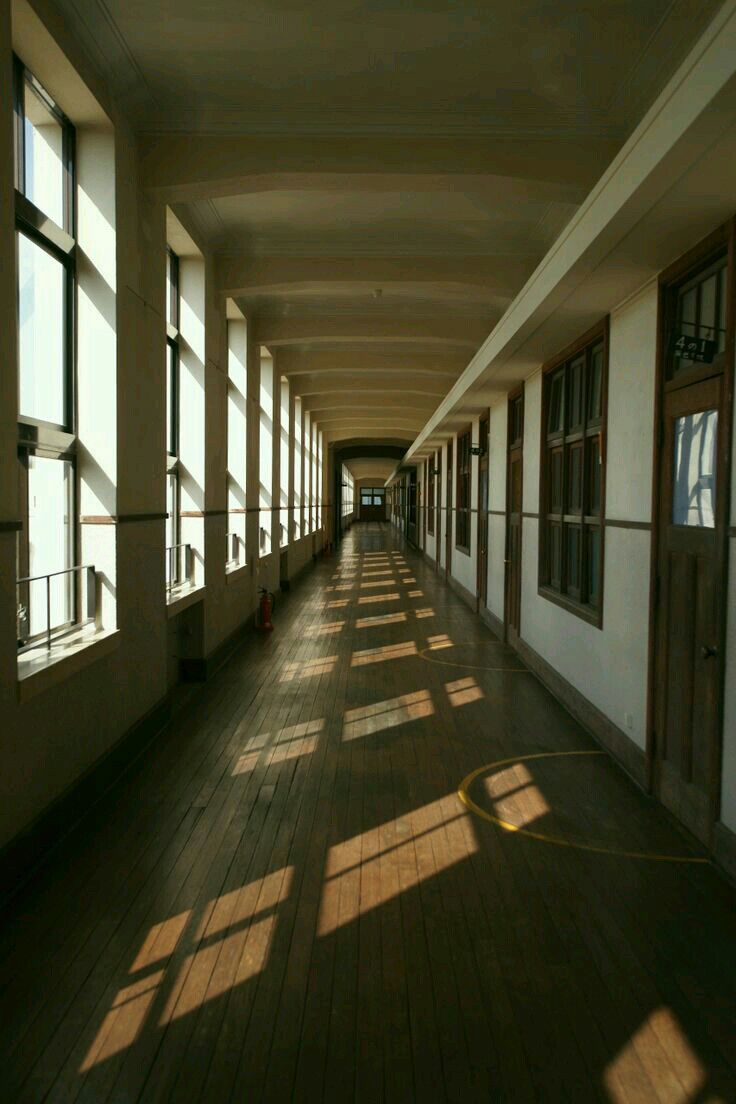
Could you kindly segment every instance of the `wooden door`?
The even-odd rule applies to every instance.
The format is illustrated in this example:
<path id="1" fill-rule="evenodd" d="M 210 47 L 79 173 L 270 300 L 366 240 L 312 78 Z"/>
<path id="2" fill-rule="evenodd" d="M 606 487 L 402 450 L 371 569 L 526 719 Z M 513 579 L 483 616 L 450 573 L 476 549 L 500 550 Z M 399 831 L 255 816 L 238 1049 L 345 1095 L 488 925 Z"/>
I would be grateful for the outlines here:
<path id="1" fill-rule="evenodd" d="M 453 450 L 454 442 L 451 438 L 447 445 L 446 495 L 445 526 L 445 574 L 447 579 L 451 573 L 452 553 L 453 511 Z"/>
<path id="2" fill-rule="evenodd" d="M 477 586 L 477 594 L 479 605 L 487 605 L 488 543 L 488 507 L 489 489 L 488 478 L 489 464 L 488 455 L 489 421 L 487 417 L 480 420 L 479 427 L 479 445 L 482 451 L 479 460 L 478 497 L 478 505 Z"/>
<path id="3" fill-rule="evenodd" d="M 442 542 L 441 535 L 443 531 L 442 526 L 444 514 L 442 507 L 442 450 L 440 449 L 436 454 L 436 464 L 437 474 L 435 478 L 435 553 L 437 570 L 439 570 L 441 561 L 441 550 Z"/>
<path id="4" fill-rule="evenodd" d="M 722 698 L 724 665 L 726 570 L 733 353 L 726 320 L 728 304 L 728 262 L 724 253 L 664 296 L 665 313 L 659 468 L 659 481 L 654 620 L 654 785 L 659 798 L 700 839 L 710 846 L 718 813 L 722 750 Z M 675 355 L 676 342 L 683 334 L 713 342 L 711 365 Z"/>
<path id="5" fill-rule="evenodd" d="M 522 511 L 524 388 L 509 397 L 508 414 L 506 529 L 505 586 L 505 636 L 512 644 L 518 639 L 520 630 L 521 583 L 522 569 Z"/>

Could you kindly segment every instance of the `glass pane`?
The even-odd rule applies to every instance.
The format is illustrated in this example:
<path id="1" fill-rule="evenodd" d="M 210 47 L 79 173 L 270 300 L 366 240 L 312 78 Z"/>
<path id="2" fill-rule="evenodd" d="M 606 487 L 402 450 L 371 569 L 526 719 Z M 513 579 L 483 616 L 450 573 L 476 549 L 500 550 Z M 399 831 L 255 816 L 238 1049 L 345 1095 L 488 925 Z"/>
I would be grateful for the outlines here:
<path id="1" fill-rule="evenodd" d="M 568 430 L 577 427 L 582 423 L 582 388 L 584 359 L 580 357 L 570 365 L 568 371 L 568 411 L 569 415 Z"/>
<path id="2" fill-rule="evenodd" d="M 588 396 L 588 420 L 593 421 L 600 419 L 602 412 L 602 380 L 603 346 L 598 344 L 591 352 L 589 385 Z"/>
<path id="3" fill-rule="evenodd" d="M 552 452 L 550 463 L 551 467 L 550 474 L 550 492 L 549 511 L 555 513 L 561 513 L 563 509 L 562 496 L 562 466 L 563 454 L 561 448 Z"/>
<path id="4" fill-rule="evenodd" d="M 580 528 L 576 526 L 566 526 L 567 558 L 566 562 L 567 574 L 567 588 L 569 592 L 579 593 L 580 581 Z"/>
<path id="5" fill-rule="evenodd" d="M 699 280 L 680 290 L 677 311 L 677 321 L 674 337 L 694 337 L 715 342 L 717 352 L 724 351 L 726 334 L 727 268 L 725 260 L 704 272 Z M 697 362 L 676 353 L 673 358 L 672 373 L 693 368 Z"/>
<path id="6" fill-rule="evenodd" d="M 587 576 L 588 600 L 590 604 L 597 605 L 599 601 L 600 575 L 600 531 L 598 526 L 591 526 L 586 530 L 587 552 Z"/>
<path id="7" fill-rule="evenodd" d="M 19 371 L 20 415 L 60 425 L 66 425 L 65 378 L 65 289 L 66 275 L 63 267 L 53 256 L 22 234 L 18 234 Z"/>
<path id="8" fill-rule="evenodd" d="M 33 456 L 29 458 L 28 487 L 29 577 L 48 575 L 70 568 L 73 564 L 73 468 L 70 462 Z M 72 574 L 52 577 L 50 584 L 50 597 L 51 629 L 56 628 L 73 620 L 73 604 L 74 584 Z M 47 595 L 45 578 L 30 584 L 28 591 L 31 637 L 47 630 Z"/>
<path id="9" fill-rule="evenodd" d="M 588 507 L 588 513 L 592 515 L 600 514 L 601 482 L 600 439 L 597 435 L 588 441 L 588 496 L 589 500 Z"/>
<path id="10" fill-rule="evenodd" d="M 174 407 L 176 392 L 176 350 L 172 343 L 167 342 L 167 382 L 166 405 L 167 429 L 167 450 L 169 454 L 176 455 L 177 451 L 176 434 L 176 420 Z"/>
<path id="11" fill-rule="evenodd" d="M 672 522 L 677 525 L 711 528 L 715 527 L 716 461 L 718 410 L 708 410 L 676 418 L 675 423 Z"/>
<path id="12" fill-rule="evenodd" d="M 63 129 L 60 122 L 29 82 L 25 82 L 25 115 L 24 137 L 25 151 L 25 195 L 46 215 L 61 227 L 65 228 L 64 201 Z"/>
<path id="13" fill-rule="evenodd" d="M 178 329 L 179 324 L 178 295 L 178 258 L 168 250 L 166 273 L 167 273 L 166 296 L 167 323 Z"/>
<path id="14" fill-rule="evenodd" d="M 552 586 L 559 589 L 561 580 L 561 526 L 558 524 L 552 524 L 549 528 L 549 581 Z"/>
<path id="15" fill-rule="evenodd" d="M 562 430 L 563 416 L 564 372 L 559 372 L 552 378 L 550 386 L 550 394 L 548 420 L 548 433 L 553 434 Z"/>
<path id="16" fill-rule="evenodd" d="M 571 448 L 569 454 L 568 513 L 579 513 L 582 509 L 582 444 Z"/>

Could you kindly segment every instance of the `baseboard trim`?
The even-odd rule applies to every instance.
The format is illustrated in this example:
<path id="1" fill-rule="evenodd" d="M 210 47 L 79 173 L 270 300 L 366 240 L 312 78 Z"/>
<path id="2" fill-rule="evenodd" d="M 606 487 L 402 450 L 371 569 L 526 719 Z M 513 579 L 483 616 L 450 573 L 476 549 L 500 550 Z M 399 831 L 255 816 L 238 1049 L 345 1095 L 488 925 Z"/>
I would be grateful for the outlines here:
<path id="1" fill-rule="evenodd" d="M 478 600 L 476 596 L 469 591 L 466 587 L 450 574 L 448 580 L 450 587 L 457 596 L 461 598 L 466 605 L 470 608 L 472 612 L 478 613 Z"/>
<path id="2" fill-rule="evenodd" d="M 113 786 L 127 773 L 169 722 L 171 715 L 171 702 L 168 696 L 159 702 L 123 734 L 108 751 L 89 767 L 27 827 L 0 850 L 0 909 L 4 906 L 42 865 L 47 862 L 57 846 L 89 813 Z"/>
<path id="3" fill-rule="evenodd" d="M 501 642 L 504 638 L 504 622 L 494 614 L 491 610 L 486 607 L 481 605 L 479 611 L 479 616 L 486 626 L 497 636 Z"/>
<path id="4" fill-rule="evenodd" d="M 736 834 L 722 822 L 717 822 L 715 826 L 714 839 L 714 856 L 719 866 L 731 881 L 736 883 Z"/>
<path id="5" fill-rule="evenodd" d="M 514 650 L 551 693 L 584 728 L 610 753 L 641 788 L 646 790 L 647 782 L 646 757 L 644 751 L 635 745 L 632 740 L 532 648 L 522 640 L 518 640 Z"/>

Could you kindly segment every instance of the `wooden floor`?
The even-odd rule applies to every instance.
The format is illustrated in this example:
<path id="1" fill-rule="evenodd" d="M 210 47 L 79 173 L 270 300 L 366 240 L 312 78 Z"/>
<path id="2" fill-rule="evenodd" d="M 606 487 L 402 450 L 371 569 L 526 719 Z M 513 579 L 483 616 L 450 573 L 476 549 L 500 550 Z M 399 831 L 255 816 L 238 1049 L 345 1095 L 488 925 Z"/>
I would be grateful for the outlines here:
<path id="1" fill-rule="evenodd" d="M 355 526 L 337 558 L 320 563 L 276 610 L 274 635 L 248 645 L 178 713 L 168 732 L 14 901 L 0 928 L 0 1098 L 3 1102 L 262 1101 L 595 1101 L 706 1104 L 736 1101 L 736 895 L 709 865 L 636 858 L 610 851 L 686 857 L 694 854 L 673 824 L 603 755 L 522 756 L 596 748 L 517 659 L 385 525 Z M 602 849 L 583 850 L 508 831 L 463 806 L 456 791 L 467 774 L 486 765 L 468 792 L 482 812 L 537 834 Z"/>

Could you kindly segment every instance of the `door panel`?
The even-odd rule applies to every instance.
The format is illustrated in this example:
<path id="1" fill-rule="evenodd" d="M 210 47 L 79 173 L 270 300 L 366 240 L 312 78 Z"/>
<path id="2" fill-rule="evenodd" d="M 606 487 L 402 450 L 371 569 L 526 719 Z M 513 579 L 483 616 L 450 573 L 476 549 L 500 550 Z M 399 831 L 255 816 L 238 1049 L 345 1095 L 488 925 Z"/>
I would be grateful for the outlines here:
<path id="1" fill-rule="evenodd" d="M 659 798 L 702 840 L 709 844 L 717 807 L 720 757 L 723 615 L 722 588 L 726 517 L 725 486 L 727 475 L 725 451 L 719 436 L 723 428 L 723 378 L 720 373 L 711 378 L 665 390 L 663 405 L 662 461 L 660 473 L 660 525 L 658 559 L 658 597 L 656 617 L 655 781 Z"/>
<path id="2" fill-rule="evenodd" d="M 480 604 L 487 605 L 488 555 L 488 507 L 489 487 L 488 464 L 488 419 L 481 419 L 479 427 L 479 444 L 484 451 L 479 460 L 478 505 L 477 597 Z"/>
<path id="3" fill-rule="evenodd" d="M 522 517 L 524 395 L 523 390 L 509 397 L 507 469 L 507 502 L 505 600 L 505 626 L 507 638 L 513 643 L 519 638 L 520 626 L 522 561 Z"/>
<path id="4" fill-rule="evenodd" d="M 451 574 L 452 552 L 453 506 L 453 441 L 449 440 L 447 448 L 446 497 L 445 526 L 445 571 L 446 577 Z"/>

